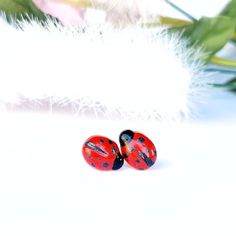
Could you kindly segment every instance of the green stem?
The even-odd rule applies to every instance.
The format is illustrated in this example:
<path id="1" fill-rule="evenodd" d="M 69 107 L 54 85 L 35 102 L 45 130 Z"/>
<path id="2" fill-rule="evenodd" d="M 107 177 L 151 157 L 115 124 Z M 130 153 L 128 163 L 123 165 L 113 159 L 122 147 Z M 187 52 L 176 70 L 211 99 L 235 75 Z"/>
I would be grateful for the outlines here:
<path id="1" fill-rule="evenodd" d="M 224 58 L 216 57 L 217 56 L 213 57 L 210 59 L 211 64 L 212 63 L 218 65 L 229 67 L 234 68 L 236 69 L 236 61 L 234 60 Z"/>
<path id="2" fill-rule="evenodd" d="M 179 12 L 190 20 L 192 21 L 196 21 L 196 19 L 191 15 L 182 9 L 172 2 L 168 0 L 165 0 L 165 2 Z"/>
<path id="3" fill-rule="evenodd" d="M 192 22 L 185 20 L 179 19 L 168 17 L 160 16 L 158 21 L 152 22 L 145 22 L 140 25 L 143 27 L 153 27 L 164 26 L 162 25 L 167 26 L 174 26 L 176 27 L 188 25 L 192 23 Z"/>
<path id="4" fill-rule="evenodd" d="M 105 9 L 107 8 L 106 4 L 101 2 L 101 3 L 90 0 L 58 0 L 56 1 L 61 2 L 65 4 L 68 4 L 75 7 L 82 8 L 92 8 Z"/>
<path id="5" fill-rule="evenodd" d="M 217 84 L 211 83 L 209 84 L 207 84 L 215 88 L 224 89 L 232 91 L 235 91 L 236 89 L 236 85 L 221 84 Z"/>
<path id="6" fill-rule="evenodd" d="M 205 68 L 204 71 L 207 72 L 216 72 L 226 74 L 231 74 L 235 75 L 236 74 L 236 70 L 232 69 L 222 68 L 215 67 L 217 68 Z"/>
<path id="7" fill-rule="evenodd" d="M 180 19 L 169 17 L 160 16 L 159 21 L 157 22 L 146 22 L 142 24 L 142 26 L 151 27 L 155 27 L 163 25 L 176 27 L 188 25 L 192 24 L 192 22 L 187 20 Z M 234 40 L 236 40 L 236 34 L 233 34 L 235 35 L 231 38 Z"/>

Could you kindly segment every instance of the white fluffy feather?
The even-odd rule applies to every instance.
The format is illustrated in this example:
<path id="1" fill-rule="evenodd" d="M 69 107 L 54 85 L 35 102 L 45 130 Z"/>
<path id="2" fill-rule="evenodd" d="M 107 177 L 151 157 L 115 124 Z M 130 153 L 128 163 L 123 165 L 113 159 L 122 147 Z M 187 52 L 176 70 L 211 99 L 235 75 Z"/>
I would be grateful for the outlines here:
<path id="1" fill-rule="evenodd" d="M 62 28 L 49 20 L 47 30 L 35 22 L 28 23 L 24 22 L 22 26 L 23 30 L 14 28 L 1 19 L 0 24 L 0 63 L 1 67 L 0 90 L 0 96 L 1 104 L 4 109 L 22 109 L 39 110 L 46 109 L 52 111 L 67 111 L 82 115 L 87 113 L 104 117 L 157 119 L 164 118 L 177 118 L 183 115 L 188 116 L 193 100 L 198 96 L 205 79 L 199 79 L 200 66 L 197 60 L 189 61 L 189 52 L 177 38 L 169 38 L 156 30 L 144 29 L 133 27 L 122 29 L 113 29 L 107 26 L 101 27 L 90 27 L 83 32 L 70 28 Z"/>

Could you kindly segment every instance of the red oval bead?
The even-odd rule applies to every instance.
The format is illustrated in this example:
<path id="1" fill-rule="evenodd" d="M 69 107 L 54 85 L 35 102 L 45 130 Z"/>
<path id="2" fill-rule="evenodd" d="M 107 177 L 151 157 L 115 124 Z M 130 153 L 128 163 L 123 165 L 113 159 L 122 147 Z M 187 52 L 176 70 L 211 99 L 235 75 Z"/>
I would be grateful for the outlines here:
<path id="1" fill-rule="evenodd" d="M 119 139 L 121 147 L 121 151 L 125 161 L 130 165 L 136 169 L 140 170 L 144 170 L 149 168 L 155 164 L 157 158 L 157 154 L 156 149 L 152 141 L 146 136 L 145 135 L 138 132 L 134 132 L 130 130 L 124 130 L 120 135 Z"/>
<path id="2" fill-rule="evenodd" d="M 116 143 L 113 141 L 105 137 L 101 136 L 93 136 L 89 138 L 88 138 L 83 145 L 82 149 L 82 153 L 84 158 L 88 164 L 99 170 L 105 170 L 103 171 L 112 170 L 117 170 L 121 168 L 123 166 L 124 160 L 120 153 L 119 149 Z"/>

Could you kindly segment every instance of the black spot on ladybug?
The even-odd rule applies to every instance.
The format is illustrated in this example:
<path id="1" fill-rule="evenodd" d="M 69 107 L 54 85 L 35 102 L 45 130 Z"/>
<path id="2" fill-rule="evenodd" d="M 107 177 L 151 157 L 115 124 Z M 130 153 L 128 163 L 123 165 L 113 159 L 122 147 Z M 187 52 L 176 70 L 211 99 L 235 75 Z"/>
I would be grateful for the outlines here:
<path id="1" fill-rule="evenodd" d="M 110 140 L 108 141 L 110 145 L 111 144 L 114 143 Z"/>
<path id="2" fill-rule="evenodd" d="M 149 166 L 149 167 L 153 165 L 154 163 L 150 158 L 146 156 L 146 154 L 142 152 L 138 152 L 140 158 L 141 157 L 143 159 L 147 166 Z"/>
<path id="3" fill-rule="evenodd" d="M 157 156 L 157 151 L 155 149 L 154 152 L 155 156 Z"/>
<path id="4" fill-rule="evenodd" d="M 91 163 L 91 167 L 92 166 L 95 168 L 96 167 L 94 163 Z"/>
<path id="5" fill-rule="evenodd" d="M 143 137 L 139 137 L 138 140 L 139 143 L 144 143 L 145 141 Z"/>
<path id="6" fill-rule="evenodd" d="M 124 144 L 130 143 L 134 136 L 134 132 L 130 130 L 126 130 L 124 131 L 120 134 L 119 139 L 120 144 L 122 147 L 126 145 Z"/>
<path id="7" fill-rule="evenodd" d="M 100 139 L 100 143 L 104 143 L 104 140 L 102 139 Z"/>
<path id="8" fill-rule="evenodd" d="M 109 164 L 107 163 L 103 163 L 103 167 L 105 168 L 109 167 Z"/>
<path id="9" fill-rule="evenodd" d="M 124 160 L 120 153 L 118 153 L 115 160 L 112 168 L 113 170 L 117 170 L 121 168 L 123 166 L 124 162 Z"/>
<path id="10" fill-rule="evenodd" d="M 137 163 L 140 163 L 140 160 L 138 159 L 137 158 L 135 162 Z"/>
<path id="11" fill-rule="evenodd" d="M 128 158 L 129 157 L 128 153 L 124 153 L 124 158 Z"/>
<path id="12" fill-rule="evenodd" d="M 92 155 L 89 153 L 87 156 L 89 159 L 92 158 Z"/>

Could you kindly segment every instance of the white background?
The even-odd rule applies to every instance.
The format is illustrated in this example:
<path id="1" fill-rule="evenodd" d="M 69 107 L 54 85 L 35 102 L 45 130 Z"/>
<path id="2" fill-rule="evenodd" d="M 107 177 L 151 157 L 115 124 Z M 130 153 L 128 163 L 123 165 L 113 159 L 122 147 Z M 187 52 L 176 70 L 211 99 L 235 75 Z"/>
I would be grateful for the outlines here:
<path id="1" fill-rule="evenodd" d="M 236 161 L 235 141 L 236 125 L 236 96 L 231 93 L 212 91 L 206 103 L 199 107 L 199 115 L 197 120 L 184 124 L 170 124 L 145 122 L 93 121 L 62 115 L 20 113 L 10 114 L 1 114 L 0 124 L 0 236 L 15 235 L 58 235 L 151 235 L 169 236 L 176 235 L 219 235 L 236 236 L 236 173 L 235 169 Z M 126 166 L 121 170 L 116 172 L 101 172 L 93 169 L 85 163 L 81 155 L 81 145 L 88 136 L 96 134 L 101 134 L 117 141 L 120 132 L 127 127 L 147 134 L 157 146 L 158 154 L 158 162 L 151 170 L 140 172 Z M 197 17 L 201 15 L 213 15 L 219 11 L 225 1 L 185 1 L 174 1 Z"/>

